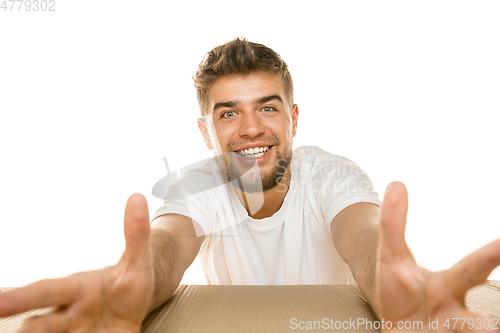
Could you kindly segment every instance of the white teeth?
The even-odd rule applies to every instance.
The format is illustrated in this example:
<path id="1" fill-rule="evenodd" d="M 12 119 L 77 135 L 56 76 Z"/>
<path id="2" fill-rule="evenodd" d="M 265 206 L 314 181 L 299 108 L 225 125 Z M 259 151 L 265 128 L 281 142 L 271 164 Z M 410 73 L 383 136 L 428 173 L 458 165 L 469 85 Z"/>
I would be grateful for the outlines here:
<path id="1" fill-rule="evenodd" d="M 264 146 L 266 147 L 256 147 L 248 149 L 237 151 L 242 155 L 248 155 L 252 154 L 256 158 L 264 155 L 265 151 L 266 153 L 268 149 L 269 151 L 269 146 Z"/>

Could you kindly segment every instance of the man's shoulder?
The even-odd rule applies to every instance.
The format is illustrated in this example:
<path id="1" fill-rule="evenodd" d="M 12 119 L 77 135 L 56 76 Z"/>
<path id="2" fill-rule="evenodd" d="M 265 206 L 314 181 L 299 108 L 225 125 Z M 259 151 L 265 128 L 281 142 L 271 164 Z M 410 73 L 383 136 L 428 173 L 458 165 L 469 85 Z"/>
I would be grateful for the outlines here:
<path id="1" fill-rule="evenodd" d="M 172 178 L 175 181 L 170 181 L 169 184 L 165 184 L 167 188 L 166 193 L 166 198 L 175 198 L 181 196 L 187 196 L 213 189 L 222 183 L 221 176 L 217 166 L 212 157 L 211 158 L 194 163 L 179 169 Z"/>
<path id="2" fill-rule="evenodd" d="M 320 164 L 336 162 L 348 162 L 352 163 L 352 161 L 342 156 L 333 154 L 326 151 L 316 146 L 302 146 L 295 149 L 293 157 L 302 164 Z"/>
<path id="3" fill-rule="evenodd" d="M 180 169 L 180 178 L 184 180 L 191 180 L 195 182 L 200 181 L 214 181 L 220 177 L 220 171 L 213 157 L 193 164 Z"/>
<path id="4" fill-rule="evenodd" d="M 362 171 L 358 165 L 346 157 L 330 153 L 316 146 L 302 146 L 294 150 L 294 163 L 292 166 L 292 173 L 304 175 L 310 178 L 338 177 L 360 174 Z"/>

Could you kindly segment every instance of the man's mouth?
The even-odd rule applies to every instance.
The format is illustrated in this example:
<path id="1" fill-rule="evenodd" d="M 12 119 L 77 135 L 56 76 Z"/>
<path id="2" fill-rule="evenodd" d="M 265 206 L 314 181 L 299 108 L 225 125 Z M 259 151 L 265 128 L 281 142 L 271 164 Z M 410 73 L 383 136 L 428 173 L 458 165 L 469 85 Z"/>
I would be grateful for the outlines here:
<path id="1" fill-rule="evenodd" d="M 251 157 L 258 158 L 262 156 L 268 151 L 271 146 L 264 146 L 260 147 L 256 147 L 242 150 L 236 152 L 245 157 Z"/>

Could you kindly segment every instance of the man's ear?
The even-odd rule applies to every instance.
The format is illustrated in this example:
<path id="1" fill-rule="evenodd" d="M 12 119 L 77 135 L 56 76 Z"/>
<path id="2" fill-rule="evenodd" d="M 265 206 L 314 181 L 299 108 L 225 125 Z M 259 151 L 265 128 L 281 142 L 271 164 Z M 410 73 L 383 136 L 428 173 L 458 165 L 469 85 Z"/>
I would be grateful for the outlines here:
<path id="1" fill-rule="evenodd" d="M 199 129 L 201 133 L 206 145 L 208 149 L 212 150 L 213 149 L 212 146 L 209 136 L 207 127 L 205 122 L 203 118 L 198 118 L 197 123 Z"/>
<path id="2" fill-rule="evenodd" d="M 296 134 L 297 130 L 298 118 L 299 112 L 298 105 L 296 104 L 293 105 L 292 114 L 292 136 L 293 138 Z"/>

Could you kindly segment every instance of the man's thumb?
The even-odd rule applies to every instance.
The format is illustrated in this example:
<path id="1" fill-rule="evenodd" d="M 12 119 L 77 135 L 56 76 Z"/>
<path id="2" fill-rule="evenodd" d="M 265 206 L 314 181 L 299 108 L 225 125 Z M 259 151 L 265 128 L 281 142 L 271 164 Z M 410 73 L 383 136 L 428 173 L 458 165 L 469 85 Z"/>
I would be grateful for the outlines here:
<path id="1" fill-rule="evenodd" d="M 381 231 L 381 254 L 383 259 L 393 260 L 395 256 L 399 257 L 408 252 L 405 237 L 406 217 L 408 209 L 408 196 L 406 188 L 401 182 L 392 182 L 389 186 L 386 192 L 382 206 L 380 223 Z"/>
<path id="2" fill-rule="evenodd" d="M 128 199 L 125 210 L 124 225 L 124 230 L 126 242 L 126 247 L 124 255 L 125 259 L 132 261 L 138 260 L 141 262 L 148 260 L 144 260 L 144 256 L 150 256 L 150 251 L 149 236 L 150 232 L 148 207 L 146 199 L 140 194 L 134 194 Z"/>

